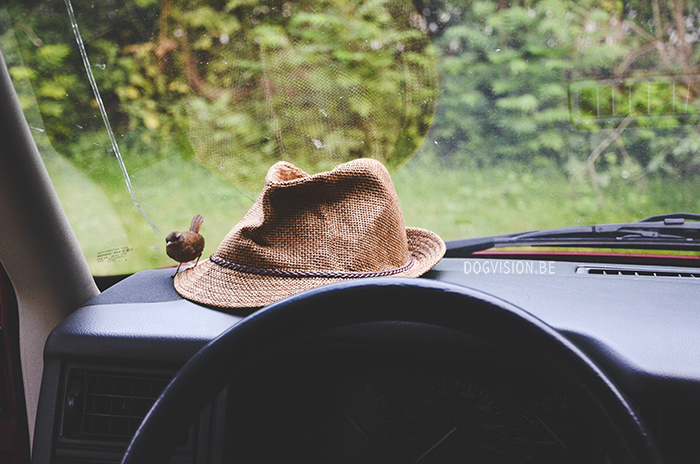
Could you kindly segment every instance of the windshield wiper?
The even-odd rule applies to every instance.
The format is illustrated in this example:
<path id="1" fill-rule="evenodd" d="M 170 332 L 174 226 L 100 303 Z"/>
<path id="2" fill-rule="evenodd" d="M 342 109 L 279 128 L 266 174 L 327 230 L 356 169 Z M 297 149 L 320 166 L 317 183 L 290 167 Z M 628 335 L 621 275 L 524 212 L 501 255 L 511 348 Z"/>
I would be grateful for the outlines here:
<path id="1" fill-rule="evenodd" d="M 649 217 L 633 223 L 604 224 L 587 226 L 577 226 L 539 231 L 539 230 L 505 235 L 453 241 L 448 242 L 446 257 L 458 257 L 493 248 L 527 246 L 578 247 L 609 248 L 635 248 L 685 250 L 700 251 L 700 215 L 692 213 L 673 213 Z"/>

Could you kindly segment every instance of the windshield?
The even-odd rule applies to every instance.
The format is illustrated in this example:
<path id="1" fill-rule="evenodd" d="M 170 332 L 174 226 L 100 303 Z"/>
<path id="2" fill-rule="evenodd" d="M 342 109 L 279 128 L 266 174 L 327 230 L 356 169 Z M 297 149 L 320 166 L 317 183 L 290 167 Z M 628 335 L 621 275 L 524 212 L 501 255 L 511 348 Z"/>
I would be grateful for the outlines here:
<path id="1" fill-rule="evenodd" d="M 295 2 L 251 0 L 121 0 L 9 1 L 0 11 L 0 44 L 43 159 L 94 275 L 122 274 L 174 264 L 165 254 L 165 235 L 174 230 L 187 230 L 194 214 L 202 215 L 207 257 L 253 204 L 270 165 L 284 159 L 313 174 L 358 157 L 378 158 L 390 169 L 407 225 L 431 229 L 447 240 L 587 224 L 632 222 L 653 215 L 680 211 L 700 212 L 700 74 L 699 70 L 700 6 L 693 1 L 478 1 L 336 0 Z"/>

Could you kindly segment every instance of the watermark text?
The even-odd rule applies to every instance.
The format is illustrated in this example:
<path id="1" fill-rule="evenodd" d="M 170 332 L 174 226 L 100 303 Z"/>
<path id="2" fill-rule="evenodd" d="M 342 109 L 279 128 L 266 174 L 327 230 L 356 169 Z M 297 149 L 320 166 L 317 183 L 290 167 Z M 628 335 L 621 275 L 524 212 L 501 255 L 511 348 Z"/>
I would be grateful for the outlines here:
<path id="1" fill-rule="evenodd" d="M 555 273 L 554 268 L 554 261 L 513 260 L 468 260 L 464 262 L 464 274 L 509 274 L 552 275 Z"/>

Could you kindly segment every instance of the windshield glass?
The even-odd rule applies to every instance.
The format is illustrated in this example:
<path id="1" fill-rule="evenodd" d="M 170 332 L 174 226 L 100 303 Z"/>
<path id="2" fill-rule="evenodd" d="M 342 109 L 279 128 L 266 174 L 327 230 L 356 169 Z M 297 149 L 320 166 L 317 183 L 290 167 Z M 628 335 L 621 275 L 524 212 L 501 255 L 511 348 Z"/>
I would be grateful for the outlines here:
<path id="1" fill-rule="evenodd" d="M 165 235 L 174 230 L 187 230 L 194 214 L 202 214 L 207 257 L 250 207 L 261 190 L 266 170 L 277 160 L 288 160 L 312 174 L 358 157 L 378 158 L 391 170 L 407 225 L 433 230 L 446 240 L 586 224 L 635 221 L 653 215 L 681 211 L 700 212 L 700 120 L 700 5 L 693 1 L 480 1 L 336 0 L 295 2 L 251 0 L 112 0 L 8 1 L 0 11 L 0 43 L 26 115 L 60 199 L 94 275 L 122 274 L 174 264 L 165 254 Z"/>

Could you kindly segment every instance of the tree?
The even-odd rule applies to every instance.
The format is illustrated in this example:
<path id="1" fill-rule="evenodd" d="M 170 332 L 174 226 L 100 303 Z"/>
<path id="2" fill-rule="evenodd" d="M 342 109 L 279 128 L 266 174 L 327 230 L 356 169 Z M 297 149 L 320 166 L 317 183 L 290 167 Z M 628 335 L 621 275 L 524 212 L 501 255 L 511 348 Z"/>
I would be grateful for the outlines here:
<path id="1" fill-rule="evenodd" d="M 269 165 L 282 158 L 314 172 L 363 155 L 379 159 L 392 169 L 402 165 L 416 152 L 431 124 L 437 92 L 436 57 L 425 28 L 408 0 L 338 0 L 290 2 L 247 0 L 216 1 L 140 0 L 126 6 L 111 2 L 100 8 L 109 12 L 107 25 L 90 14 L 93 2 L 75 0 L 75 9 L 99 86 L 119 133 L 141 134 L 131 151 L 137 157 L 148 157 L 154 146 L 170 146 L 180 132 L 188 139 L 176 148 L 235 185 L 257 189 Z M 90 92 L 84 80 L 80 58 L 66 20 L 56 21 L 63 1 L 49 4 L 15 5 L 18 31 L 33 31 L 20 39 L 30 59 L 25 71 L 39 90 L 40 106 L 53 140 L 71 157 L 86 129 L 76 130 L 78 116 L 95 113 Z M 62 67 L 59 74 L 44 74 L 47 59 Z M 92 117 L 90 131 L 100 132 L 99 119 Z M 52 83 L 61 78 L 67 84 L 58 90 Z M 30 35 L 39 37 L 41 43 L 32 42 Z"/>
<path id="2" fill-rule="evenodd" d="M 429 145 L 443 158 L 457 162 L 465 158 L 486 165 L 510 160 L 528 163 L 551 162 L 574 171 L 587 168 L 596 186 L 610 175 L 626 177 L 662 170 L 678 175 L 697 174 L 700 160 L 697 150 L 698 79 L 698 13 L 689 2 L 678 0 L 671 3 L 621 2 L 540 0 L 516 3 L 489 1 L 462 1 L 430 6 L 430 29 L 440 53 L 441 96 L 431 137 L 435 143 Z"/>

